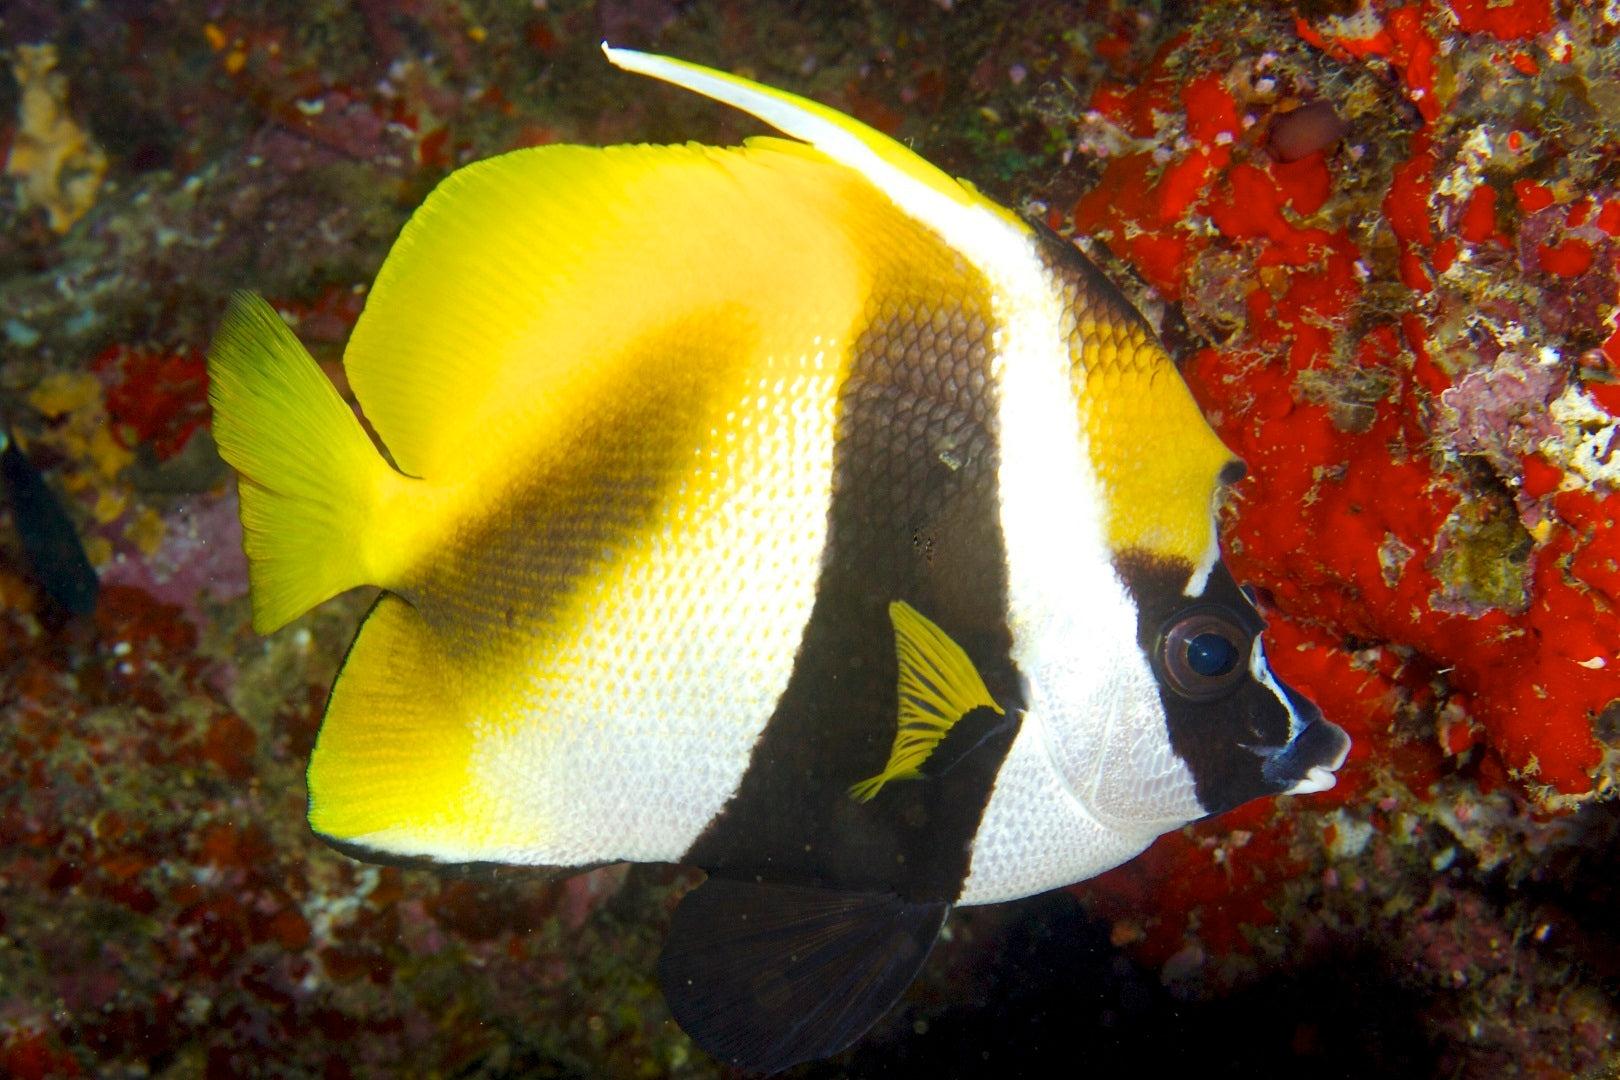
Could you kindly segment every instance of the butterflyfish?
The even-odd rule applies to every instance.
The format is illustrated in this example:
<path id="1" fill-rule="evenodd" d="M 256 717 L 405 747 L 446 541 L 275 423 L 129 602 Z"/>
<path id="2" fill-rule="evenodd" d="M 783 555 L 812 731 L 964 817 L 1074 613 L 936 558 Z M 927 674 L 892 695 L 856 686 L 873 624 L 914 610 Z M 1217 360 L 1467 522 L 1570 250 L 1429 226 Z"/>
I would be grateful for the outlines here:
<path id="1" fill-rule="evenodd" d="M 367 431 L 273 308 L 246 293 L 231 302 L 209 356 L 215 436 L 239 483 L 255 628 L 268 633 L 352 586 L 380 588 L 336 678 L 308 769 L 309 824 L 342 852 L 380 862 L 580 868 L 620 861 L 690 864 L 708 873 L 677 907 L 657 974 L 674 1017 L 699 1046 L 728 1063 L 766 1073 L 839 1051 L 863 1034 L 911 984 L 952 906 L 999 902 L 1078 882 L 1137 855 L 1158 835 L 1258 797 L 1331 788 L 1349 738 L 1267 667 L 1260 616 L 1221 562 L 1214 513 L 1218 492 L 1244 471 L 1210 428 L 1151 327 L 1077 250 L 853 118 L 795 95 L 675 59 L 605 47 L 611 62 L 746 111 L 783 133 L 739 145 L 540 146 L 476 162 L 449 175 L 414 213 L 381 267 L 343 358 Z"/>

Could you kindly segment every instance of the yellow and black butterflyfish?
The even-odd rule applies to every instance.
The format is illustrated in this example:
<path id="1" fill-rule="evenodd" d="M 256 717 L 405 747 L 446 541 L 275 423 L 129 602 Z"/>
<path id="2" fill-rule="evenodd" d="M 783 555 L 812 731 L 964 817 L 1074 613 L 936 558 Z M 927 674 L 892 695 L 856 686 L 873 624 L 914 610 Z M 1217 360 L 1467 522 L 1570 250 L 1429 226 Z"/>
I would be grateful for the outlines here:
<path id="1" fill-rule="evenodd" d="M 238 473 L 256 628 L 267 633 L 351 586 L 381 587 L 336 680 L 308 771 L 312 828 L 346 852 L 378 861 L 580 867 L 618 861 L 690 863 L 710 874 L 677 908 L 659 974 L 673 1014 L 699 1045 L 724 1060 L 767 1073 L 838 1051 L 862 1034 L 909 985 L 952 905 L 1003 901 L 1076 882 L 1134 857 L 1161 833 L 1259 796 L 1329 788 L 1349 740 L 1268 671 L 1256 611 L 1221 564 L 1213 513 L 1219 488 L 1241 476 L 1147 324 L 1076 250 L 854 119 L 794 95 L 673 59 L 608 48 L 610 61 L 753 113 L 791 138 L 753 138 L 741 146 L 545 146 L 477 162 L 450 175 L 412 216 L 382 267 L 345 352 L 346 374 L 380 449 L 273 309 L 245 294 L 230 307 L 210 354 L 216 440 Z"/>

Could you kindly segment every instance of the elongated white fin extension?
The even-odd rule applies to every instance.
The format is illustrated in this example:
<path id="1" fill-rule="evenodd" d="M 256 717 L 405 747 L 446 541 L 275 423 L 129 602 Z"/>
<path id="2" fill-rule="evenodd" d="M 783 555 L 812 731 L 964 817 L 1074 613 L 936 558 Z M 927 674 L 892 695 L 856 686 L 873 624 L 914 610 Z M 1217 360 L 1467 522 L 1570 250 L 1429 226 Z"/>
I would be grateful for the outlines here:
<path id="1" fill-rule="evenodd" d="M 1027 233 L 1027 227 L 1017 216 L 935 167 L 899 142 L 841 112 L 811 100 L 746 79 L 676 59 L 610 46 L 604 42 L 602 47 L 609 61 L 622 69 L 660 79 L 747 112 L 792 137 L 803 140 L 837 162 L 858 171 L 910 215 L 948 235 L 953 225 L 959 228 L 963 211 L 985 211 Z"/>

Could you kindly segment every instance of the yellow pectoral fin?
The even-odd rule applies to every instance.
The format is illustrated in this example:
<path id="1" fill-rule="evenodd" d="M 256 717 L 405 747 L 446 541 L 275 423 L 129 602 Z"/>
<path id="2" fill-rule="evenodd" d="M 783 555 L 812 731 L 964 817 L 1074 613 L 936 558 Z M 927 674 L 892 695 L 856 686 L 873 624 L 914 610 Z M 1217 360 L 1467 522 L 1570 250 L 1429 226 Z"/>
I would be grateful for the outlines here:
<path id="1" fill-rule="evenodd" d="M 850 795 L 861 802 L 869 801 L 890 780 L 917 778 L 924 763 L 961 718 L 976 708 L 988 708 L 1001 715 L 1005 711 L 994 701 L 970 658 L 944 631 L 903 601 L 894 601 L 888 608 L 894 629 L 899 669 L 898 682 L 899 718 L 898 729 L 888 763 L 882 772 L 850 787 Z"/>

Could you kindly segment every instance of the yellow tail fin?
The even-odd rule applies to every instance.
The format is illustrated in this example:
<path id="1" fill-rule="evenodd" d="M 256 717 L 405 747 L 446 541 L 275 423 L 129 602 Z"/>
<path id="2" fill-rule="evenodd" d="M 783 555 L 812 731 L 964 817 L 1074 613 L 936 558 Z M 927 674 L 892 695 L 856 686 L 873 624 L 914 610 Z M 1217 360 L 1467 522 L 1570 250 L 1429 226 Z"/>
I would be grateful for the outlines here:
<path id="1" fill-rule="evenodd" d="M 274 310 L 261 298 L 241 291 L 234 296 L 209 352 L 210 400 L 214 413 L 214 435 L 223 458 L 239 472 L 244 546 L 249 558 L 254 629 L 270 633 L 318 604 L 356 585 L 386 585 L 369 555 L 366 532 L 375 530 L 376 509 L 407 480 L 388 466 L 340 395 Z"/>

